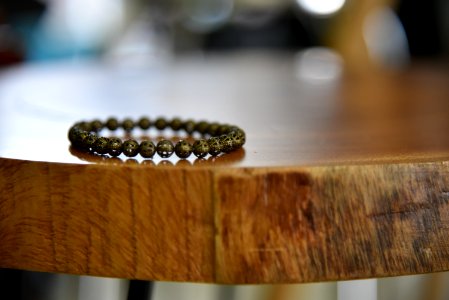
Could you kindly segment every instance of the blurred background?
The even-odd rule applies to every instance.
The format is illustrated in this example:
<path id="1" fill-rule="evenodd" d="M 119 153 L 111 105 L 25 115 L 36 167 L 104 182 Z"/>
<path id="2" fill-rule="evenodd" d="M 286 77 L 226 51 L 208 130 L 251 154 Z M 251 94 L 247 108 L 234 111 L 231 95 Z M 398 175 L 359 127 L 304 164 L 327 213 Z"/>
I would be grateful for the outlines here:
<path id="1" fill-rule="evenodd" d="M 361 299 L 368 300 L 423 300 L 449 299 L 449 273 L 434 273 L 436 274 L 403 276 L 370 280 L 359 280 L 355 281 L 273 285 L 266 284 L 256 285 L 224 285 L 197 283 L 163 282 L 154 283 L 150 300 L 292 300 L 357 300 Z M 10 270 L 6 277 L 6 270 L 0 271 L 2 294 L 11 296 L 1 299 L 66 300 L 107 300 L 144 299 L 128 297 L 129 282 L 123 279 L 119 279 L 44 273 Z"/>
<path id="2" fill-rule="evenodd" d="M 57 0 L 21 0 L 11 1 L 3 0 L 0 4 L 0 66 L 27 62 L 55 60 L 77 60 L 87 58 L 100 58 L 140 65 L 191 53 L 225 52 L 252 49 L 295 51 L 325 47 L 334 51 L 344 60 L 346 69 L 357 71 L 370 69 L 374 66 L 390 68 L 404 67 L 413 59 L 447 59 L 449 52 L 449 21 L 446 16 L 449 11 L 449 2 L 442 0 L 419 1 L 415 0 L 214 0 L 128 0 Z M 329 53 L 317 52 L 320 57 Z"/>
<path id="3" fill-rule="evenodd" d="M 167 63 L 176 58 L 187 56 L 201 57 L 210 53 L 224 55 L 241 51 L 261 51 L 288 52 L 297 55 L 298 77 L 312 79 L 334 78 L 344 72 L 360 75 L 388 70 L 397 71 L 424 60 L 445 63 L 449 57 L 449 2 L 444 0 L 244 0 L 74 0 L 0 0 L 0 73 L 14 66 L 61 61 L 72 63 L 93 60 L 122 67 L 142 68 Z M 125 299 L 128 282 L 124 280 L 2 270 L 0 274 L 0 286 L 18 291 L 17 299 Z M 226 286 L 201 284 L 155 283 L 154 299 L 338 299 L 337 283 L 328 283 L 276 286 Z M 363 299 L 445 299 L 449 297 L 447 272 L 438 274 L 410 276 L 378 280 L 373 298 L 363 295 Z"/>

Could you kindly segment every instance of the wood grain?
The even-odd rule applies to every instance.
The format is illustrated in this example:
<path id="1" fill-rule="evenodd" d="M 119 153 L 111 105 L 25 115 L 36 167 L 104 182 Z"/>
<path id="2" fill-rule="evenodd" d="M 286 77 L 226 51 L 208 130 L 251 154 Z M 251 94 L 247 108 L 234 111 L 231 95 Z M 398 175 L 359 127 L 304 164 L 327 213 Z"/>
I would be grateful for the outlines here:
<path id="1" fill-rule="evenodd" d="M 444 241 L 449 233 L 449 218 L 447 213 L 449 196 L 448 164 L 437 164 L 348 166 L 327 168 L 309 168 L 302 170 L 259 170 L 238 173 L 220 174 L 217 184 L 219 194 L 216 214 L 218 231 L 217 253 L 219 274 L 218 281 L 229 282 L 297 282 L 348 279 L 421 273 L 445 270 L 449 267 L 449 245 Z"/>
<path id="2" fill-rule="evenodd" d="M 433 272 L 449 270 L 449 179 L 448 175 L 449 143 L 449 74 L 440 68 L 417 66 L 401 73 L 356 77 L 344 76 L 333 82 L 318 85 L 300 81 L 294 75 L 294 58 L 257 55 L 212 60 L 202 67 L 195 63 L 180 62 L 172 71 L 167 89 L 151 86 L 158 98 L 141 98 L 133 92 L 153 81 L 144 81 L 120 89 L 119 84 L 109 86 L 114 92 L 107 95 L 105 85 L 90 84 L 92 78 L 83 73 L 89 81 L 72 85 L 71 73 L 60 75 L 61 69 L 16 71 L 0 79 L 0 267 L 53 272 L 155 280 L 231 283 L 276 283 L 338 280 Z M 247 143 L 242 151 L 206 160 L 142 160 L 108 159 L 79 153 L 70 148 L 65 133 L 72 122 L 82 119 L 81 115 L 99 117 L 123 110 L 130 116 L 138 116 L 143 109 L 154 109 L 153 115 L 172 115 L 174 106 L 193 119 L 208 115 L 213 120 L 238 124 L 247 131 Z M 126 95 L 125 91 L 131 93 L 129 106 L 123 107 L 112 95 Z M 44 80 L 37 85 L 46 91 L 41 98 L 34 80 L 53 78 L 46 90 Z M 55 102 L 61 85 L 68 100 L 63 103 Z M 96 102 L 88 97 L 104 95 Z"/>
<path id="3" fill-rule="evenodd" d="M 263 283 L 302 282 L 349 279 L 442 271 L 449 269 L 449 245 L 446 241 L 449 233 L 449 172 L 448 163 L 405 164 L 320 167 L 309 167 L 298 169 L 225 169 L 130 166 L 52 164 L 2 159 L 0 170 L 2 193 L 0 197 L 0 238 L 2 242 L 0 261 L 2 267 L 44 271 L 158 280 L 193 281 L 228 283 Z"/>
<path id="4" fill-rule="evenodd" d="M 207 170 L 191 170 L 188 176 L 183 169 L 116 167 L 97 165 L 71 165 L 59 164 L 49 165 L 45 163 L 3 160 L 0 169 L 1 176 L 7 180 L 1 180 L 0 213 L 1 266 L 45 271 L 136 278 L 150 278 L 162 280 L 213 281 L 213 218 L 210 177 Z"/>

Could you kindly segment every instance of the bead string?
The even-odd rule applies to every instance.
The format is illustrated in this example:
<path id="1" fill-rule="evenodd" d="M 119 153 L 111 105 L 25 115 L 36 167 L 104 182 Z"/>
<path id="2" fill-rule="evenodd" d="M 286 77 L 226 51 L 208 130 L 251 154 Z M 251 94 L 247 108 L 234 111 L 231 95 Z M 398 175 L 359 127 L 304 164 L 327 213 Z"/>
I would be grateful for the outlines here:
<path id="1" fill-rule="evenodd" d="M 241 148 L 244 144 L 246 139 L 245 132 L 237 126 L 217 123 L 210 123 L 205 121 L 195 122 L 191 120 L 183 121 L 179 118 L 175 118 L 169 121 L 163 118 L 156 118 L 153 123 L 148 117 L 143 117 L 136 122 L 130 119 L 125 119 L 120 122 L 115 118 L 109 118 L 105 123 L 99 120 L 95 120 L 88 122 L 79 122 L 73 125 L 69 130 L 68 137 L 73 147 L 82 151 L 94 153 L 116 157 L 123 153 L 126 157 L 134 157 L 139 154 L 144 158 L 153 158 L 156 152 L 161 158 L 168 158 L 174 153 L 181 159 L 188 158 L 192 153 L 200 159 L 208 155 L 216 156 L 222 153 L 228 153 Z M 136 126 L 143 130 L 147 130 L 153 127 L 159 130 L 170 128 L 175 131 L 184 130 L 187 134 L 191 135 L 196 132 L 207 138 L 196 139 L 192 146 L 187 140 L 180 140 L 174 145 L 170 140 L 164 139 L 160 140 L 156 145 L 151 140 L 143 140 L 140 143 L 133 139 L 127 139 L 123 142 L 120 138 L 114 137 L 104 137 L 99 135 L 100 130 L 106 128 L 112 131 L 122 128 L 129 134 Z"/>

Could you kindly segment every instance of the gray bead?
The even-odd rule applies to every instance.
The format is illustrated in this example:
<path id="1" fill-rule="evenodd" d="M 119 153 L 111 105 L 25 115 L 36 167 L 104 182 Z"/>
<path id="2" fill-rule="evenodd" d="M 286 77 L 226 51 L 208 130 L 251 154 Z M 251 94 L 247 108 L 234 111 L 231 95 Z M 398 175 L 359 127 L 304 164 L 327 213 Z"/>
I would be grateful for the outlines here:
<path id="1" fill-rule="evenodd" d="M 167 126 L 168 125 L 166 120 L 163 118 L 159 117 L 159 119 L 158 117 L 154 123 L 154 126 L 159 130 L 164 130 Z"/>
<path id="2" fill-rule="evenodd" d="M 105 137 L 99 137 L 96 141 L 94 145 L 93 150 L 99 154 L 104 154 L 108 153 L 108 147 L 109 139 Z"/>
<path id="3" fill-rule="evenodd" d="M 183 122 L 178 118 L 174 118 L 170 123 L 170 128 L 171 126 L 172 130 L 177 131 L 181 129 L 183 125 Z"/>
<path id="4" fill-rule="evenodd" d="M 140 155 L 144 158 L 152 158 L 156 152 L 156 147 L 152 141 L 151 141 L 145 140 L 147 141 L 142 141 L 140 144 Z"/>
<path id="5" fill-rule="evenodd" d="M 127 132 L 133 131 L 132 130 L 135 126 L 135 125 L 134 121 L 128 118 L 127 118 L 123 120 L 121 125 L 123 129 Z"/>
<path id="6" fill-rule="evenodd" d="M 87 149 L 86 148 L 84 142 L 84 141 L 87 137 L 89 133 L 87 131 L 83 130 L 80 129 L 76 134 L 75 139 L 73 145 L 77 148 L 83 150 Z"/>
<path id="7" fill-rule="evenodd" d="M 146 130 L 150 128 L 151 127 L 151 123 L 150 119 L 146 117 L 142 117 L 138 122 L 138 124 L 141 129 Z"/>
<path id="8" fill-rule="evenodd" d="M 245 134 L 239 128 L 239 131 L 235 130 L 230 132 L 228 135 L 232 138 L 233 142 L 233 148 L 236 149 L 240 148 L 244 145 L 245 141 Z"/>
<path id="9" fill-rule="evenodd" d="M 115 130 L 119 127 L 119 123 L 117 119 L 115 118 L 109 118 L 106 122 L 106 127 L 110 130 Z"/>
<path id="10" fill-rule="evenodd" d="M 218 129 L 217 134 L 218 135 L 220 136 L 224 134 L 228 134 L 230 131 L 231 126 L 226 124 L 221 124 L 223 125 L 220 125 Z"/>
<path id="11" fill-rule="evenodd" d="M 205 121 L 201 121 L 197 123 L 196 123 L 195 127 L 195 131 L 203 135 L 206 134 L 209 126 L 209 123 Z"/>
<path id="12" fill-rule="evenodd" d="M 193 151 L 194 155 L 198 157 L 198 158 L 202 158 L 206 156 L 209 152 L 209 145 L 207 141 L 203 139 L 202 139 L 194 142 L 193 147 Z"/>
<path id="13" fill-rule="evenodd" d="M 190 136 L 195 130 L 196 123 L 192 120 L 188 120 L 186 121 L 185 121 L 183 125 L 183 128 Z"/>
<path id="14" fill-rule="evenodd" d="M 109 138 L 108 147 L 108 152 L 111 156 L 115 157 L 120 155 L 121 154 L 123 149 L 123 145 L 122 141 L 118 138 L 112 137 L 114 138 Z"/>
<path id="15" fill-rule="evenodd" d="M 230 135 L 226 134 L 224 134 L 220 136 L 221 150 L 223 152 L 228 153 L 234 150 L 234 145 L 233 140 Z"/>
<path id="16" fill-rule="evenodd" d="M 209 149 L 209 154 L 213 155 L 211 156 L 216 156 L 220 154 L 222 152 L 221 149 L 221 145 L 220 141 L 218 137 L 212 137 L 208 139 Z"/>
<path id="17" fill-rule="evenodd" d="M 133 140 L 126 140 L 123 144 L 123 152 L 125 156 L 130 157 L 135 157 L 139 152 L 139 145 L 137 141 Z"/>
<path id="18" fill-rule="evenodd" d="M 214 136 L 216 136 L 220 126 L 218 123 L 211 123 L 208 128 L 207 131 L 208 134 L 213 137 Z"/>
<path id="19" fill-rule="evenodd" d="M 184 140 L 180 140 L 176 145 L 175 147 L 175 151 L 176 155 L 180 158 L 188 158 L 192 152 L 192 147 L 188 142 Z"/>
<path id="20" fill-rule="evenodd" d="M 75 144 L 76 141 L 81 130 L 78 126 L 72 126 L 69 130 L 68 134 L 68 138 L 71 143 L 74 144 Z"/>
<path id="21" fill-rule="evenodd" d="M 167 158 L 171 156 L 172 155 L 174 151 L 174 147 L 172 142 L 168 140 L 162 140 L 157 143 L 156 150 L 159 156 L 163 158 Z"/>
<path id="22" fill-rule="evenodd" d="M 95 132 L 91 132 L 84 138 L 83 142 L 85 150 L 86 149 L 93 150 L 94 148 L 94 146 L 98 138 L 97 134 L 93 133 Z"/>
<path id="23" fill-rule="evenodd" d="M 91 122 L 90 123 L 91 131 L 97 132 L 101 130 L 104 126 L 104 124 L 99 120 L 95 120 Z"/>

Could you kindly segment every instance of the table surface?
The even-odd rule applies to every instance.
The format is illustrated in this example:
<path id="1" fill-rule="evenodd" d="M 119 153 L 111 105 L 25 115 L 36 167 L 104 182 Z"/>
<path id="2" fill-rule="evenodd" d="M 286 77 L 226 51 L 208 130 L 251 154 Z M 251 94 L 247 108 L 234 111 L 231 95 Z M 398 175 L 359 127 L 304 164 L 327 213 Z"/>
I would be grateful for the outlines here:
<path id="1" fill-rule="evenodd" d="M 449 270 L 449 181 L 448 177 L 449 141 L 449 74 L 443 66 L 419 64 L 402 71 L 354 75 L 313 68 L 307 74 L 300 55 L 249 52 L 205 57 L 190 57 L 138 67 L 96 61 L 77 63 L 57 63 L 16 67 L 0 72 L 0 245 L 0 266 L 44 271 L 159 280 L 247 283 L 302 282 L 375 277 Z M 114 116 L 136 118 L 142 115 L 189 118 L 235 124 L 245 129 L 248 137 L 244 149 L 215 158 L 178 160 L 175 156 L 168 159 L 107 159 L 70 149 L 66 131 L 76 121 Z M 156 135 L 171 135 L 166 131 L 150 133 Z"/>

